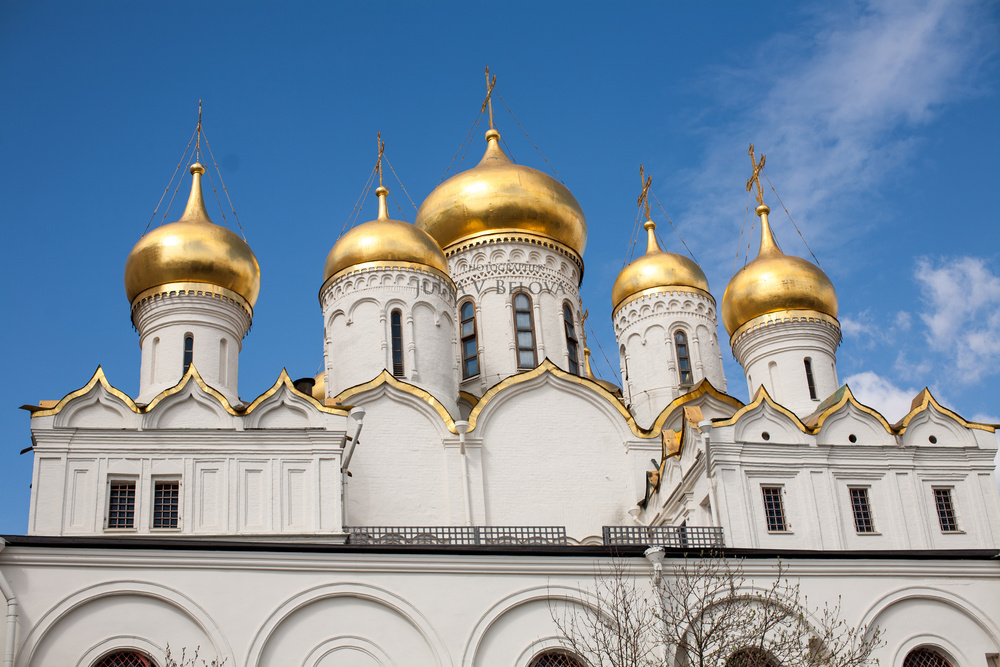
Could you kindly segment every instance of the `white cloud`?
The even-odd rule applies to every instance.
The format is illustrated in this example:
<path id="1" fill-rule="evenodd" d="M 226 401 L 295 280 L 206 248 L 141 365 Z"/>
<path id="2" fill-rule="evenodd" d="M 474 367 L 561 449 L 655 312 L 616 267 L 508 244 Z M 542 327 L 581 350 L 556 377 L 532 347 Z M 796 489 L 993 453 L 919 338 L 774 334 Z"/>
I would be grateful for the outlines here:
<path id="1" fill-rule="evenodd" d="M 861 403 L 877 410 L 891 423 L 897 422 L 910 411 L 913 398 L 920 392 L 916 389 L 905 389 L 897 387 L 889 380 L 871 371 L 866 371 L 848 377 L 844 382 L 849 386 L 856 399 Z"/>
<path id="2" fill-rule="evenodd" d="M 917 260 L 915 277 L 922 290 L 922 296 L 926 309 L 919 316 L 927 327 L 926 340 L 934 351 L 947 357 L 959 372 L 955 376 L 966 383 L 978 381 L 982 376 L 998 372 L 1000 363 L 1000 277 L 994 274 L 982 259 L 973 257 L 931 259 L 923 258 Z"/>
<path id="3" fill-rule="evenodd" d="M 894 315 L 888 314 L 884 317 L 877 314 L 873 315 L 870 308 L 853 315 L 842 315 L 839 320 L 844 338 L 851 340 L 860 347 L 870 349 L 878 345 L 890 345 L 895 343 L 898 334 L 908 332 L 911 326 L 912 316 L 904 311 L 899 311 Z"/>

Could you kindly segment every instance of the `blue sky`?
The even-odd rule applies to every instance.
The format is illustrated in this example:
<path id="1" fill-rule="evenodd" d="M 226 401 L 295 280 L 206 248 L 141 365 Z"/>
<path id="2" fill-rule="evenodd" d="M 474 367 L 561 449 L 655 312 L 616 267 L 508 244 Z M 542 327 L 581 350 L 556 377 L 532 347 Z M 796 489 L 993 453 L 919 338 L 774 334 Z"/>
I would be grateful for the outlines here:
<path id="1" fill-rule="evenodd" d="M 417 205 L 437 185 L 480 111 L 487 63 L 498 78 L 497 91 L 579 201 L 589 221 L 583 296 L 596 336 L 589 337 L 599 374 L 612 377 L 597 342 L 611 357 L 615 344 L 610 322 L 610 287 L 629 252 L 641 162 L 653 179 L 653 191 L 703 268 L 718 302 L 733 271 L 747 209 L 748 143 L 767 155 L 766 174 L 838 290 L 844 341 L 838 353 L 839 373 L 860 398 L 897 421 L 923 386 L 965 417 L 1000 422 L 1000 106 L 998 64 L 1000 4 L 942 0 L 909 2 L 753 3 L 305 3 L 4 3 L 0 8 L 0 85 L 3 89 L 0 178 L 5 326 L 0 329 L 7 378 L 0 393 L 0 534 L 25 532 L 31 467 L 29 417 L 16 406 L 60 397 L 84 384 L 100 363 L 113 384 L 135 396 L 140 353 L 121 279 L 125 257 L 144 229 L 195 127 L 198 98 L 204 99 L 204 128 L 239 217 L 262 266 L 262 290 L 240 363 L 240 395 L 251 398 L 270 386 L 284 366 L 294 378 L 317 373 L 323 356 L 318 296 L 324 259 L 350 215 L 374 162 L 376 131 L 384 136 L 387 158 Z M 548 167 L 503 105 L 496 105 L 497 125 L 515 160 L 544 170 Z M 765 183 L 778 241 L 789 254 L 810 255 Z M 725 348 L 730 393 L 746 400 L 742 372 Z M 653 212 L 669 250 L 684 251 L 654 201 Z M 484 147 L 481 122 L 461 169 L 475 165 Z M 391 174 L 388 184 L 408 221 L 416 212 Z M 166 222 L 178 218 L 188 185 L 185 181 Z M 359 221 L 376 216 L 374 197 L 369 197 Z"/>

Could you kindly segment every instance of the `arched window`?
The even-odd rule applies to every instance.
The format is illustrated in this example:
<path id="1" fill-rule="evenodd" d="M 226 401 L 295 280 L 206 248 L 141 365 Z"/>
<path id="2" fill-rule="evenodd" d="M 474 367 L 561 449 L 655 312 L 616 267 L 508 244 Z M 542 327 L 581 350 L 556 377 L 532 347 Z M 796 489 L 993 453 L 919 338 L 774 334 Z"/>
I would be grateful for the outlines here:
<path id="1" fill-rule="evenodd" d="M 572 654 L 562 650 L 549 650 L 538 655 L 529 663 L 529 667 L 584 667 L 584 663 Z"/>
<path id="2" fill-rule="evenodd" d="M 391 338 L 392 360 L 393 367 L 392 372 L 395 377 L 404 377 L 403 349 L 402 336 L 401 311 L 397 309 L 391 312 Z"/>
<path id="3" fill-rule="evenodd" d="M 941 654 L 934 650 L 926 647 L 922 647 L 910 651 L 905 658 L 903 663 L 903 667 L 952 667 L 951 662 L 944 658 Z"/>
<path id="4" fill-rule="evenodd" d="M 193 361 L 193 347 L 194 343 L 193 334 L 189 333 L 185 335 L 184 342 L 183 365 L 183 374 L 187 373 Z"/>
<path id="5" fill-rule="evenodd" d="M 683 331 L 677 331 L 674 336 L 678 368 L 679 377 L 681 385 L 689 385 L 693 383 L 693 379 L 687 337 Z"/>
<path id="6" fill-rule="evenodd" d="M 813 401 L 817 399 L 812 367 L 810 358 L 804 358 L 804 363 L 805 373 L 810 397 Z"/>
<path id="7" fill-rule="evenodd" d="M 572 309 L 569 304 L 564 304 L 564 323 L 567 343 L 569 371 L 574 374 L 579 375 L 578 354 L 578 341 L 575 332 Z"/>
<path id="8" fill-rule="evenodd" d="M 779 667 L 779 663 L 768 653 L 760 648 L 747 648 L 739 649 L 730 656 L 725 663 L 727 667 Z"/>
<path id="9" fill-rule="evenodd" d="M 94 667 L 155 667 L 155 663 L 148 657 L 140 653 L 132 651 L 118 651 L 105 656 L 94 665 Z"/>
<path id="10" fill-rule="evenodd" d="M 463 378 L 467 379 L 479 374 L 479 366 L 474 302 L 469 300 L 462 303 L 460 307 L 460 318 L 461 344 L 463 367 Z"/>
<path id="11" fill-rule="evenodd" d="M 531 299 L 525 292 L 518 292 L 513 297 L 518 366 L 519 369 L 530 369 L 536 366 L 535 336 L 534 331 Z"/>

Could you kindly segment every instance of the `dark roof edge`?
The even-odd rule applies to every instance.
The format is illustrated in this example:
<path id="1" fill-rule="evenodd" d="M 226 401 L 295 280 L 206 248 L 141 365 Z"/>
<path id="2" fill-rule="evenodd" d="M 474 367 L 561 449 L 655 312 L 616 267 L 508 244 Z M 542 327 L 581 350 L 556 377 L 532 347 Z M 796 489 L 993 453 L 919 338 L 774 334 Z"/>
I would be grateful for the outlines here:
<path id="1" fill-rule="evenodd" d="M 390 554 L 435 555 L 583 557 L 642 557 L 647 547 L 642 545 L 454 545 L 361 545 L 301 542 L 235 541 L 192 538 L 160 538 L 109 536 L 90 536 L 86 537 L 1 535 L 1 539 L 10 547 L 48 548 L 243 552 L 357 554 Z M 811 550 L 724 548 L 720 552 L 727 557 L 751 559 L 781 558 L 788 560 L 1000 560 L 1000 549 L 894 550 L 829 551 Z M 702 551 L 668 547 L 664 549 L 666 557 L 701 556 Z"/>

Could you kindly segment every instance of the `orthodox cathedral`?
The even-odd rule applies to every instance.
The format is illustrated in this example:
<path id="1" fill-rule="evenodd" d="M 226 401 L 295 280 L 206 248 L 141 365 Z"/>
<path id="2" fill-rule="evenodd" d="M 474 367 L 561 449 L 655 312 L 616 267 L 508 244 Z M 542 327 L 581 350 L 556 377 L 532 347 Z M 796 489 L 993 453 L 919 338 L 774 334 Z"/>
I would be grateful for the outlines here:
<path id="1" fill-rule="evenodd" d="M 124 262 L 125 288 L 141 353 L 140 390 L 134 398 L 115 388 L 99 369 L 79 390 L 29 407 L 34 461 L 28 534 L 0 540 L 0 587 L 6 608 L 0 639 L 4 667 L 165 666 L 167 647 L 194 649 L 231 667 L 552 667 L 581 665 L 553 622 L 552 605 L 587 605 L 596 568 L 618 555 L 628 576 L 644 587 L 673 559 L 711 548 L 743 560 L 749 583 L 771 579 L 779 558 L 810 600 L 838 602 L 849 625 L 882 629 L 882 667 L 997 665 L 1000 643 L 1000 501 L 993 474 L 994 427 L 967 421 L 922 391 L 903 420 L 893 425 L 839 384 L 836 355 L 841 336 L 835 287 L 819 266 L 778 249 L 755 170 L 760 249 L 717 298 L 696 262 L 661 248 L 646 205 L 646 252 L 620 271 L 610 305 L 620 364 L 620 386 L 593 377 L 580 295 L 588 222 L 568 187 L 538 170 L 508 160 L 491 121 L 481 162 L 439 185 L 421 203 L 415 225 L 391 219 L 380 181 L 377 217 L 346 232 L 333 244 L 316 285 L 324 329 L 324 372 L 295 382 L 284 371 L 260 397 L 242 398 L 237 390 L 241 346 L 251 327 L 262 271 L 244 238 L 211 222 L 202 199 L 202 165 L 190 164 L 190 196 L 181 218 L 143 235 Z M 726 393 L 723 346 L 740 361 L 751 399 L 747 405 Z"/>

